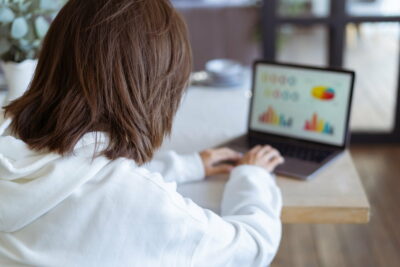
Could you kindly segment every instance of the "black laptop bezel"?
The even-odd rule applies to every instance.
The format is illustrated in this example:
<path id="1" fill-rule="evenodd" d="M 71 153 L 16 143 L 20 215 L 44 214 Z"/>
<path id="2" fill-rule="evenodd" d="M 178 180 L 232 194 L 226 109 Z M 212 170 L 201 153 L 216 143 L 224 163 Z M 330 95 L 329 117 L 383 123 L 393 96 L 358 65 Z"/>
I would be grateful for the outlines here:
<path id="1" fill-rule="evenodd" d="M 248 138 L 255 137 L 266 137 L 289 140 L 296 142 L 306 143 L 306 144 L 322 146 L 327 147 L 334 149 L 339 149 L 343 150 L 349 145 L 350 141 L 349 124 L 351 112 L 351 107 L 353 95 L 355 80 L 355 72 L 350 70 L 338 68 L 324 67 L 320 67 L 307 65 L 287 63 L 278 62 L 274 61 L 262 60 L 256 60 L 253 64 L 251 97 L 250 102 L 250 109 L 248 119 Z M 351 86 L 349 94 L 347 109 L 347 115 L 345 129 L 345 135 L 343 145 L 339 145 L 327 144 L 322 142 L 312 141 L 311 140 L 282 135 L 278 135 L 259 131 L 252 130 L 250 127 L 253 110 L 254 99 L 254 95 L 256 82 L 256 69 L 259 64 L 265 64 L 288 67 L 307 69 L 314 70 L 330 71 L 342 73 L 350 74 L 351 78 Z"/>

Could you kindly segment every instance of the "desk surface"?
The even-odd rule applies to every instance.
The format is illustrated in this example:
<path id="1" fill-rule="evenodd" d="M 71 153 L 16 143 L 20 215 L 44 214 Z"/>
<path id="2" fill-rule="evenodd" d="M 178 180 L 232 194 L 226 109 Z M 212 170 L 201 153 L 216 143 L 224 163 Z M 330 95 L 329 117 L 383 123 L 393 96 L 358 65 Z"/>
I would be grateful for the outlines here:
<path id="1" fill-rule="evenodd" d="M 284 177 L 277 177 L 277 182 L 282 192 L 283 198 L 282 222 L 287 223 L 366 223 L 369 219 L 369 205 L 363 188 L 355 169 L 349 153 L 345 152 L 346 153 L 331 164 L 312 180 L 308 181 L 301 181 Z M 203 207 L 208 208 L 218 213 L 224 185 L 228 176 L 219 176 L 217 177 L 212 177 L 205 181 L 180 186 L 179 191 L 185 196 L 192 198 L 197 203 Z"/>
<path id="2" fill-rule="evenodd" d="M 301 181 L 284 177 L 278 177 L 277 181 L 283 195 L 283 206 L 282 219 L 284 223 L 366 223 L 369 219 L 369 205 L 366 195 L 355 168 L 349 151 L 345 153 L 320 172 L 312 181 Z M 162 149 L 174 149 L 180 152 L 187 152 L 199 150 L 218 145 L 245 133 L 248 113 L 250 91 L 249 80 L 245 85 L 232 89 L 224 89 L 196 87 L 192 87 L 188 90 L 175 120 L 171 138 L 165 142 Z M 219 176 L 210 178 L 204 181 L 191 184 L 181 185 L 178 189 L 183 195 L 191 198 L 201 206 L 218 212 L 223 189 L 227 176 Z"/>

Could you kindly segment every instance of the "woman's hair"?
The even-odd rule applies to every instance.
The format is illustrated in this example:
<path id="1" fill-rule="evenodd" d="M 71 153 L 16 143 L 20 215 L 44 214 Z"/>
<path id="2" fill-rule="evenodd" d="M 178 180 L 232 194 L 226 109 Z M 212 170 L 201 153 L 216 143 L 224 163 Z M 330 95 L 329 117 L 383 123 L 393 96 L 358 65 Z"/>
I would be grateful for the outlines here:
<path id="1" fill-rule="evenodd" d="M 185 24 L 168 0 L 69 0 L 53 22 L 44 40 L 36 71 L 28 91 L 21 97 L 6 107 L 6 114 L 12 117 L 11 131 L 35 150 L 45 150 L 62 154 L 70 153 L 78 141 L 85 133 L 93 131 L 103 131 L 109 135 L 109 145 L 102 153 L 110 159 L 121 157 L 131 158 L 139 164 L 143 164 L 151 159 L 155 150 L 160 146 L 165 135 L 170 133 L 173 119 L 188 81 L 191 69 L 191 53 Z"/>

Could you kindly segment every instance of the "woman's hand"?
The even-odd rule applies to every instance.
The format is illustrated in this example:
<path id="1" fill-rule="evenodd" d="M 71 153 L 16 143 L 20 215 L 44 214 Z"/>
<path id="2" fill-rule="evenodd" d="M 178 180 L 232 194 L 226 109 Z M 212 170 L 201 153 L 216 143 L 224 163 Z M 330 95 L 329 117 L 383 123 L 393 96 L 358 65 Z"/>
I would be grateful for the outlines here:
<path id="1" fill-rule="evenodd" d="M 238 165 L 253 165 L 258 166 L 263 168 L 269 172 L 272 172 L 276 167 L 284 162 L 284 158 L 281 155 L 278 150 L 275 149 L 268 145 L 264 146 L 259 145 L 256 146 L 248 152 L 239 160 Z"/>
<path id="2" fill-rule="evenodd" d="M 229 173 L 235 166 L 237 162 L 242 158 L 242 154 L 228 148 L 219 148 L 215 149 L 208 149 L 200 152 L 200 156 L 203 162 L 204 167 L 206 176 L 225 173 Z"/>

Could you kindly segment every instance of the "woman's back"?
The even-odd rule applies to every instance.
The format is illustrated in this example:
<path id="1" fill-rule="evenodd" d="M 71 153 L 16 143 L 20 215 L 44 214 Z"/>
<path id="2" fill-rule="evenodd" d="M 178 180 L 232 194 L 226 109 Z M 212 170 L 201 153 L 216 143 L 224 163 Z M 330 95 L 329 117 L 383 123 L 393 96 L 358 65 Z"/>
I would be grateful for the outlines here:
<path id="1" fill-rule="evenodd" d="M 108 137 L 103 133 L 88 133 L 79 141 L 70 155 L 64 156 L 53 153 L 42 153 L 31 150 L 24 142 L 7 133 L 8 120 L 0 126 L 5 132 L 0 134 L 0 266 L 163 266 L 183 267 L 188 266 L 264 266 L 271 261 L 277 250 L 281 234 L 279 216 L 281 208 L 281 195 L 271 176 L 259 167 L 243 166 L 235 168 L 226 187 L 221 207 L 224 217 L 199 207 L 190 200 L 182 198 L 176 191 L 176 183 L 202 179 L 204 175 L 203 165 L 197 154 L 179 156 L 173 152 L 169 152 L 146 165 L 146 169 L 138 166 L 131 160 L 124 158 L 110 160 L 103 156 L 93 158 L 93 151 L 107 145 Z"/>
<path id="2" fill-rule="evenodd" d="M 0 197 L 1 209 L 0 234 L 0 266 L 9 266 L 24 264 L 38 266 L 128 266 L 172 266 L 190 266 L 191 257 L 205 230 L 203 224 L 206 218 L 201 212 L 189 211 L 184 201 L 175 191 L 175 183 L 165 183 L 160 176 L 138 167 L 130 160 L 123 158 L 111 161 L 104 157 L 91 158 L 94 143 L 89 133 L 77 146 L 73 155 L 64 157 L 54 154 L 42 154 L 29 150 L 23 142 L 11 136 L 0 136 Z"/>

